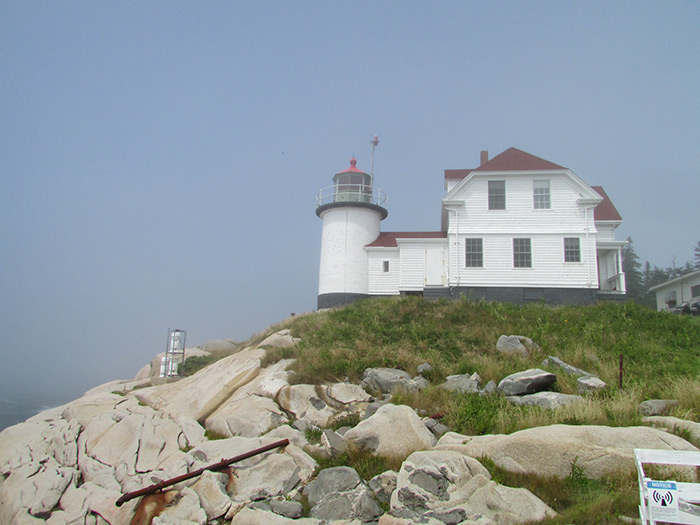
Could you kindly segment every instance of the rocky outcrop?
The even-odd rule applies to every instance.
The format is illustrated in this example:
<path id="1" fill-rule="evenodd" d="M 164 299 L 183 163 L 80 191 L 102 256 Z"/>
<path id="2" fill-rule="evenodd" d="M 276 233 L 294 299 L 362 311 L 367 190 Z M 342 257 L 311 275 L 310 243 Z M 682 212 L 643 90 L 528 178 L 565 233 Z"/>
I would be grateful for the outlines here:
<path id="1" fill-rule="evenodd" d="M 698 450 L 685 440 L 663 431 L 646 427 L 621 427 L 553 425 L 528 429 L 506 435 L 464 436 L 450 432 L 439 440 L 436 449 L 450 450 L 474 457 L 487 456 L 501 467 L 512 472 L 534 474 L 564 478 L 570 474 L 574 463 L 581 468 L 587 477 L 596 479 L 614 472 L 625 472 L 635 469 L 633 448 L 644 448 L 670 450 Z"/>
<path id="2" fill-rule="evenodd" d="M 389 368 L 367 368 L 361 377 L 361 385 L 371 391 L 387 394 L 391 394 L 398 388 L 409 391 L 415 391 L 420 390 L 428 386 L 428 380 L 421 376 L 413 378 L 406 372 L 401 370 Z"/>
<path id="3" fill-rule="evenodd" d="M 526 489 L 509 488 L 491 481 L 489 472 L 475 459 L 453 451 L 443 450 L 416 452 L 407 458 L 398 474 L 396 489 L 391 496 L 391 514 L 397 517 L 423 522 L 431 519 L 438 523 L 461 523 L 471 519 L 483 524 L 504 524 L 529 522 L 555 516 L 555 512 Z"/>
<path id="4" fill-rule="evenodd" d="M 432 433 L 428 430 L 414 410 L 407 406 L 399 406 L 388 404 L 379 408 L 373 416 L 361 422 L 357 426 L 345 433 L 344 438 L 350 445 L 377 455 L 395 458 L 403 458 L 415 451 L 431 448 L 436 441 Z"/>
<path id="5" fill-rule="evenodd" d="M 505 395 L 510 396 L 530 394 L 542 391 L 547 389 L 556 382 L 556 376 L 553 374 L 540 369 L 531 369 L 513 374 L 502 379 L 498 385 L 498 391 Z"/>
<path id="6" fill-rule="evenodd" d="M 152 507 L 153 523 L 199 523 L 335 525 L 352 523 L 431 524 L 462 523 L 488 525 L 541 520 L 553 512 L 528 491 L 497 485 L 475 457 L 490 457 L 497 465 L 512 471 L 566 477 L 575 463 L 590 478 L 633 467 L 632 448 L 696 449 L 686 441 L 661 430 L 645 427 L 630 429 L 558 425 L 493 436 L 464 436 L 450 432 L 438 415 L 422 418 L 410 407 L 391 404 L 391 391 L 424 389 L 429 380 L 394 369 L 367 369 L 362 384 L 290 384 L 289 359 L 262 368 L 265 349 L 289 346 L 298 343 L 287 330 L 267 338 L 256 347 L 245 348 L 179 381 L 160 382 L 152 378 L 113 382 L 94 388 L 78 400 L 45 412 L 0 433 L 0 523 L 63 523 L 128 524 L 136 512 Z M 513 402 L 556 408 L 580 398 L 544 391 L 557 377 L 537 369 L 504 378 L 498 388 L 503 393 L 514 393 Z M 114 505 L 121 495 L 287 438 L 290 444 L 244 460 L 220 472 L 207 472 L 150 498 Z M 366 482 L 349 466 L 318 471 L 317 458 L 336 458 L 359 451 L 400 460 L 400 472 L 387 471 Z M 448 377 L 442 388 L 472 395 L 498 395 L 493 380 L 481 391 L 477 373 Z M 700 425 L 671 418 L 647 418 L 646 422 L 673 431 L 684 431 L 697 440 Z M 221 353 L 239 347 L 230 342 L 222 342 Z M 309 501 L 308 516 L 303 518 L 305 501 Z M 422 366 L 420 371 L 430 377 L 430 369 Z"/>
<path id="7" fill-rule="evenodd" d="M 570 405 L 581 400 L 580 396 L 548 391 L 543 391 L 533 394 L 518 396 L 508 396 L 507 398 L 512 404 L 527 406 L 538 406 L 543 408 L 552 409 Z"/>
<path id="8" fill-rule="evenodd" d="M 514 335 L 507 336 L 502 334 L 498 339 L 496 349 L 500 352 L 506 354 L 514 354 L 523 356 L 527 356 L 532 352 L 540 349 L 540 347 L 529 338 L 524 336 Z"/>
<path id="9" fill-rule="evenodd" d="M 678 400 L 668 399 L 652 399 L 650 400 L 646 400 L 640 403 L 638 409 L 641 414 L 645 416 L 665 416 L 671 408 L 679 404 Z"/>

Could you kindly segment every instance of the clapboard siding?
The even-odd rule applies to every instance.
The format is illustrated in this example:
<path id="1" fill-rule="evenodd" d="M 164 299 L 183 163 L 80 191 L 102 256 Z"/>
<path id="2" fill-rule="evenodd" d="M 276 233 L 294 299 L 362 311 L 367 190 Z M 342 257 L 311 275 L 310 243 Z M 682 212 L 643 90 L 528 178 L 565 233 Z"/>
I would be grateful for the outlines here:
<path id="1" fill-rule="evenodd" d="M 506 210 L 488 210 L 488 181 L 486 177 L 475 178 L 463 187 L 453 200 L 463 200 L 463 205 L 459 207 L 459 220 L 457 224 L 451 216 L 449 228 L 450 234 L 457 230 L 461 233 L 475 232 L 484 233 L 510 233 L 516 235 L 533 232 L 544 233 L 555 233 L 563 231 L 576 232 L 583 232 L 586 224 L 586 210 L 576 202 L 580 196 L 576 188 L 561 177 L 534 176 L 493 176 L 492 180 L 506 180 Z M 534 209 L 533 198 L 533 180 L 550 180 L 551 209 Z M 592 217 L 593 210 L 589 210 L 589 227 L 594 228 Z"/>
<path id="2" fill-rule="evenodd" d="M 400 247 L 400 256 L 401 274 L 399 288 L 402 291 L 415 291 L 424 289 L 425 263 L 425 248 L 413 245 Z"/>
<path id="3" fill-rule="evenodd" d="M 389 249 L 375 249 L 368 252 L 369 270 L 369 295 L 395 295 L 399 293 L 400 265 L 399 248 L 391 248 Z M 384 273 L 384 261 L 388 261 L 389 265 L 389 271 Z"/>

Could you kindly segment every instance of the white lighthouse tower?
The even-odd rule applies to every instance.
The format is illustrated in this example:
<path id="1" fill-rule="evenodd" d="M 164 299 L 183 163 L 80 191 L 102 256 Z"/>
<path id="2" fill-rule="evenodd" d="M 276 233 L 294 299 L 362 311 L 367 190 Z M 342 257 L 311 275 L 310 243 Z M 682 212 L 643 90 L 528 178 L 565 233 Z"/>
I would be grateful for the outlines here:
<path id="1" fill-rule="evenodd" d="M 358 169 L 356 158 L 351 158 L 349 168 L 336 174 L 333 178 L 334 185 L 323 189 L 318 193 L 316 215 L 323 220 L 319 277 L 318 308 L 325 308 L 347 304 L 364 297 L 368 296 L 369 287 L 368 276 L 368 259 L 365 246 L 376 240 L 380 233 L 380 223 L 388 214 L 386 206 L 386 195 L 380 190 L 373 187 L 373 176 Z M 379 142 L 374 138 L 373 147 Z"/>

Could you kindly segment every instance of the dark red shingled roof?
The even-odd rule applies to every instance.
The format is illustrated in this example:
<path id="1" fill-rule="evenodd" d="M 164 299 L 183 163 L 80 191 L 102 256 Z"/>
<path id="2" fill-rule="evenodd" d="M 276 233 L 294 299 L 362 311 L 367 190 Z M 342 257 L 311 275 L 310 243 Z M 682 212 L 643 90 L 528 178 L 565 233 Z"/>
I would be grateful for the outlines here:
<path id="1" fill-rule="evenodd" d="M 459 180 L 464 179 L 467 175 L 473 171 L 473 169 L 444 169 L 444 175 L 445 179 L 454 179 Z"/>
<path id="2" fill-rule="evenodd" d="M 561 170 L 566 168 L 530 154 L 516 148 L 511 147 L 474 170 L 475 171 L 518 171 L 541 170 Z"/>
<path id="3" fill-rule="evenodd" d="M 602 186 L 590 186 L 604 199 L 596 207 L 594 211 L 594 220 L 605 221 L 622 221 L 622 218 L 603 188 Z"/>
<path id="4" fill-rule="evenodd" d="M 561 170 L 566 168 L 518 149 L 511 147 L 475 169 L 455 169 L 445 170 L 445 179 L 455 179 L 460 180 L 464 178 L 473 171 L 482 171 L 486 172 L 495 171 L 528 171 L 551 170 Z"/>
<path id="5" fill-rule="evenodd" d="M 366 246 L 369 247 L 397 247 L 397 239 L 402 238 L 421 239 L 428 238 L 432 239 L 437 238 L 446 238 L 446 232 L 438 232 L 432 231 L 430 232 L 382 232 L 376 240 Z"/>

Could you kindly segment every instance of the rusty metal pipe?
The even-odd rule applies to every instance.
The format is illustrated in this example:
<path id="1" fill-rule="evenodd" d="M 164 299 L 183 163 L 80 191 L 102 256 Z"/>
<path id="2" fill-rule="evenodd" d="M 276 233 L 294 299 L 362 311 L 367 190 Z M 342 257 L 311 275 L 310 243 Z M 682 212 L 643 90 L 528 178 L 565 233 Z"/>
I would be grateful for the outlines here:
<path id="1" fill-rule="evenodd" d="M 283 447 L 289 444 L 289 439 L 284 439 L 229 459 L 223 459 L 219 462 L 196 470 L 149 486 L 126 494 L 119 498 L 116 502 L 116 506 L 120 506 L 124 503 L 140 496 L 156 492 L 161 490 L 166 487 L 171 486 L 186 480 L 196 477 L 209 470 L 214 471 L 224 468 L 232 464 L 279 447 Z"/>

